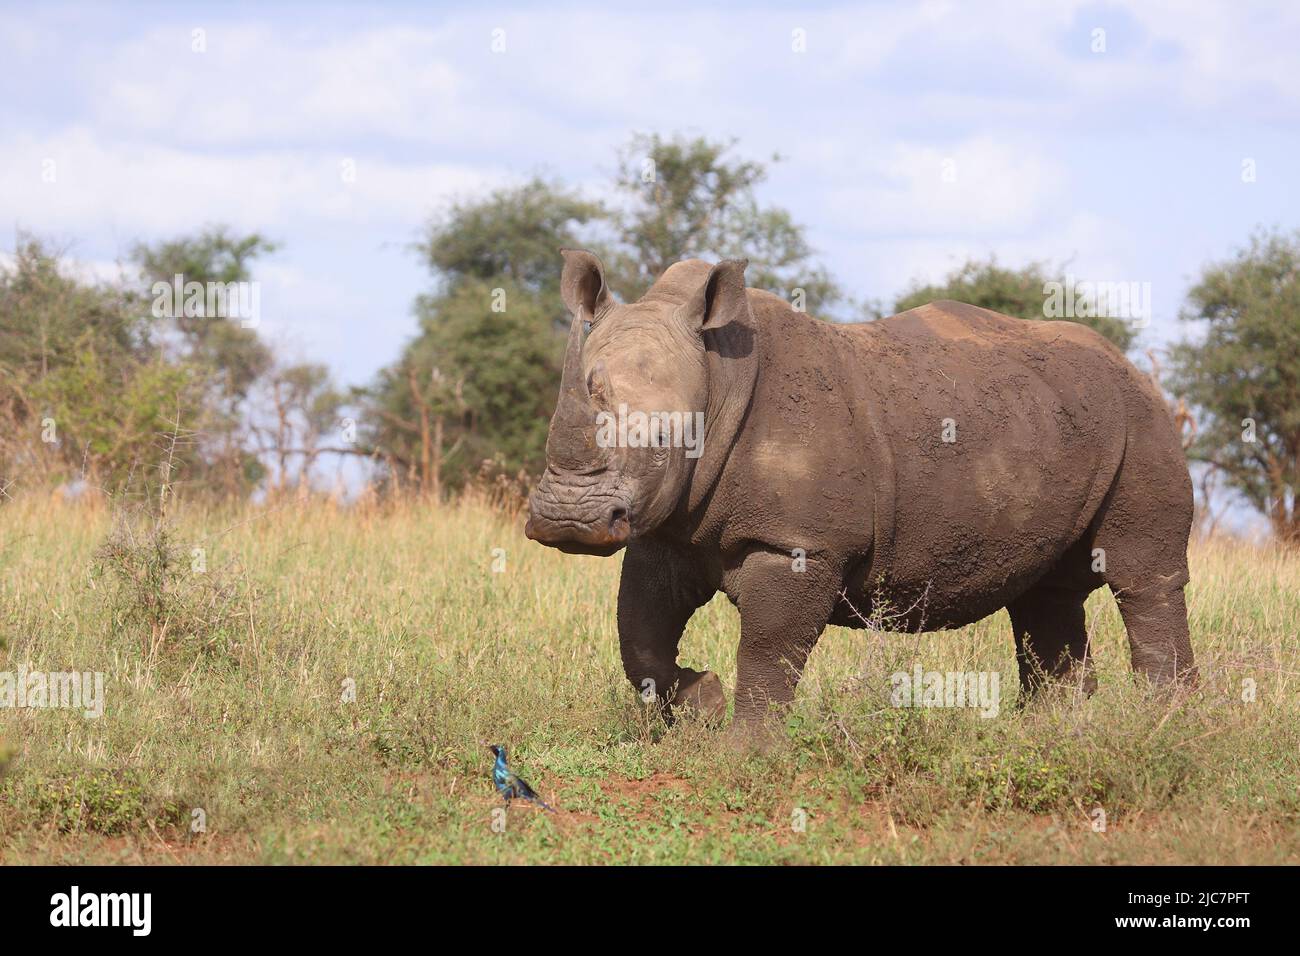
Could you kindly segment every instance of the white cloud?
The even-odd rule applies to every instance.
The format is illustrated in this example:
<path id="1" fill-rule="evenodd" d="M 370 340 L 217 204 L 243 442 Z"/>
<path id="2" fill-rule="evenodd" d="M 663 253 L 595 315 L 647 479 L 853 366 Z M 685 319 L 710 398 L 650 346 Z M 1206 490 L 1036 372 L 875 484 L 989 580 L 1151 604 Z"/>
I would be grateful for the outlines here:
<path id="1" fill-rule="evenodd" d="M 1300 8 L 1293 4 L 1226 5 L 1212 2 L 1187 3 L 1174 0 L 1153 0 L 1124 7 L 1154 37 L 1170 42 L 1182 52 L 1184 59 L 1180 69 L 1165 72 L 1167 84 L 1195 107 L 1210 107 L 1231 103 L 1272 112 L 1269 107 L 1278 108 L 1293 120 L 1300 110 L 1300 70 L 1296 70 L 1296 38 L 1300 33 Z"/>
<path id="2" fill-rule="evenodd" d="M 400 27 L 375 29 L 325 40 L 305 31 L 285 33 L 260 24 L 220 23 L 206 27 L 204 52 L 193 51 L 189 29 L 160 27 L 111 51 L 100 70 L 106 81 L 94 91 L 93 102 L 98 122 L 131 131 L 157 134 L 184 143 L 239 145 L 255 142 L 384 135 L 417 140 L 437 139 L 441 122 L 462 97 L 464 81 L 439 52 L 446 42 L 437 32 Z"/>
<path id="3" fill-rule="evenodd" d="M 821 214 L 840 233 L 900 235 L 942 235 L 950 238 L 1023 232 L 1035 226 L 1055 206 L 1068 184 L 1068 172 L 1060 163 L 1030 147 L 978 137 L 945 148 L 901 141 L 876 154 L 858 149 L 821 149 L 817 164 L 823 183 Z"/>
<path id="4" fill-rule="evenodd" d="M 457 164 L 399 163 L 368 156 L 346 156 L 330 151 L 258 151 L 232 156 L 191 151 L 165 146 L 108 143 L 83 126 L 49 137 L 23 136 L 0 142 L 0 151 L 8 160 L 0 170 L 0 216 L 36 231 L 109 227 L 148 235 L 169 234 L 214 221 L 252 230 L 325 221 L 413 227 L 425 218 L 437 202 L 454 195 L 471 193 L 512 178 L 505 170 Z M 354 161 L 355 181 L 344 181 L 344 160 Z M 44 181 L 43 174 L 52 169 L 54 182 Z"/>

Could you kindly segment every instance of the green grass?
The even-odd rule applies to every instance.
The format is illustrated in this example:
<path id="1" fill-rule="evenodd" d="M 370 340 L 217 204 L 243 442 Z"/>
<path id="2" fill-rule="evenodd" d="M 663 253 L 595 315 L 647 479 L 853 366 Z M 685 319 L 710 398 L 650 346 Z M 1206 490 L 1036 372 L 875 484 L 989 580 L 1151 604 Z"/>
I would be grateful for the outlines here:
<path id="1" fill-rule="evenodd" d="M 685 722 L 668 729 L 645 713 L 621 674 L 614 626 L 618 559 L 567 557 L 525 541 L 520 522 L 478 503 L 334 509 L 323 503 L 227 513 L 180 509 L 162 548 L 145 532 L 127 535 L 104 507 L 26 498 L 0 507 L 0 669 L 104 671 L 107 712 L 97 721 L 64 710 L 0 709 L 0 736 L 14 753 L 0 786 L 1 862 L 640 863 L 1268 863 L 1300 860 L 1300 558 L 1221 542 L 1195 546 L 1190 602 L 1202 687 L 1188 698 L 1153 698 L 1134 686 L 1119 616 L 1108 593 L 1095 593 L 1088 607 L 1101 688 L 1088 700 L 1065 694 L 1021 713 L 1011 707 L 1016 671 L 1004 614 L 961 630 L 921 636 L 828 630 L 813 657 L 781 746 L 762 758 L 725 751 L 715 730 Z M 967 710 L 891 708 L 887 675 L 919 661 L 932 670 L 998 670 L 1006 699 L 994 720 Z M 731 687 L 739 619 L 720 598 L 695 615 L 683 643 L 683 663 L 716 670 Z M 560 809 L 554 816 L 516 806 L 496 833 L 488 742 L 508 744 L 514 766 Z M 195 546 L 205 548 L 206 572 L 190 572 Z M 492 572 L 496 548 L 505 549 L 505 571 Z M 1247 677 L 1257 685 L 1254 702 L 1242 701 Z M 1105 833 L 1093 830 L 1097 807 L 1105 811 Z M 196 809 L 207 827 L 193 833 Z"/>

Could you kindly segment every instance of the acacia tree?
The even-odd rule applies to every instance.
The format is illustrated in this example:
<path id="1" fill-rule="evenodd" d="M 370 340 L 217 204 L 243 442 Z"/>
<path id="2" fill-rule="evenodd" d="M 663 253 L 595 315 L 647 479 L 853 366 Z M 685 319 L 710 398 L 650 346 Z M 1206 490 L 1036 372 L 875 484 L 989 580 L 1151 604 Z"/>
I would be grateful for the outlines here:
<path id="1" fill-rule="evenodd" d="M 240 315 L 189 311 L 173 301 L 159 311 L 152 284 L 175 281 L 221 284 L 252 282 L 251 262 L 274 247 L 259 235 L 237 236 L 218 226 L 191 236 L 135 247 L 132 257 L 141 270 L 112 282 L 87 280 L 65 264 L 60 253 L 35 238 L 21 237 L 10 265 L 0 265 L 0 499 L 21 484 L 56 485 L 78 479 L 113 493 L 142 493 L 166 461 L 168 483 L 179 480 L 192 489 L 234 496 L 247 494 L 276 466 L 274 485 L 301 484 L 325 451 L 356 452 L 356 446 L 332 447 L 325 443 L 345 399 L 322 366 L 279 363 L 254 328 L 243 328 Z"/>
<path id="2" fill-rule="evenodd" d="M 616 217 L 621 247 L 606 269 L 616 290 L 628 298 L 638 298 L 669 266 L 683 258 L 748 258 L 747 283 L 796 302 L 803 310 L 818 314 L 847 299 L 823 267 L 816 263 L 803 229 L 786 209 L 762 206 L 755 191 L 768 175 L 764 164 L 730 157 L 736 143 L 636 134 L 622 152 L 615 185 L 629 203 Z"/>
<path id="3" fill-rule="evenodd" d="M 1300 235 L 1261 231 L 1231 258 L 1205 267 L 1179 318 L 1188 322 L 1206 324 L 1203 339 L 1179 343 L 1173 350 L 1172 378 L 1176 389 L 1200 410 L 1198 434 L 1188 454 L 1222 472 L 1229 484 L 1268 519 L 1276 538 L 1291 545 L 1300 544 Z"/>
<path id="4" fill-rule="evenodd" d="M 125 491 L 132 480 L 145 480 L 148 464 L 156 460 L 160 435 L 176 417 L 178 407 L 199 405 L 196 369 L 187 363 L 166 361 L 155 348 L 152 324 L 139 293 L 129 285 L 87 281 L 67 268 L 60 253 L 32 237 L 21 237 L 11 266 L 0 268 L 0 489 L 27 484 L 57 484 L 79 479 L 113 492 Z M 180 456 L 192 455 L 192 448 L 181 445 Z"/>
<path id="5" fill-rule="evenodd" d="M 303 492 L 308 490 L 317 462 L 323 454 L 355 454 L 359 452 L 344 433 L 342 415 L 348 396 L 335 385 L 327 366 L 314 363 L 285 364 L 277 361 L 263 376 L 256 395 L 259 415 L 249 426 L 257 438 L 259 453 L 270 468 L 267 482 L 269 494 L 282 494 L 292 489 Z M 342 440 L 330 443 L 336 437 Z"/>
<path id="6" fill-rule="evenodd" d="M 237 315 L 190 315 L 174 306 L 174 314 L 164 318 L 159 341 L 168 342 L 169 335 L 179 339 L 178 358 L 200 372 L 204 396 L 200 406 L 185 410 L 190 414 L 202 454 L 192 479 L 230 496 L 241 496 L 257 484 L 267 472 L 250 443 L 249 421 L 253 413 L 247 401 L 256 382 L 270 371 L 275 357 L 254 328 L 245 328 Z M 193 235 L 135 247 L 133 255 L 148 289 L 155 281 L 170 285 L 178 275 L 182 281 L 225 285 L 253 281 L 251 264 L 257 258 L 275 250 L 276 246 L 261 235 L 233 236 L 225 227 L 213 226 Z"/>

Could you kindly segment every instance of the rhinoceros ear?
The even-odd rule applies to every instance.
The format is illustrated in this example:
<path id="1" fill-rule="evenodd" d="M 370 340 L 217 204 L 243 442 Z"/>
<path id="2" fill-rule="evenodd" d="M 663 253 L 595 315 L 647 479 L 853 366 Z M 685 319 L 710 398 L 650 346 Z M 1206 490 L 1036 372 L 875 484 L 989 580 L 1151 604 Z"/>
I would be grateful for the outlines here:
<path id="1" fill-rule="evenodd" d="M 713 267 L 704 283 L 684 305 L 683 316 L 697 331 L 720 328 L 734 321 L 747 319 L 750 314 L 744 275 L 748 262 L 743 259 L 731 259 L 720 262 Z"/>
<path id="2" fill-rule="evenodd" d="M 560 249 L 564 262 L 561 280 L 561 296 L 571 314 L 577 315 L 581 312 L 587 320 L 594 322 L 613 304 L 613 299 L 605 283 L 603 267 L 597 256 L 583 250 Z"/>

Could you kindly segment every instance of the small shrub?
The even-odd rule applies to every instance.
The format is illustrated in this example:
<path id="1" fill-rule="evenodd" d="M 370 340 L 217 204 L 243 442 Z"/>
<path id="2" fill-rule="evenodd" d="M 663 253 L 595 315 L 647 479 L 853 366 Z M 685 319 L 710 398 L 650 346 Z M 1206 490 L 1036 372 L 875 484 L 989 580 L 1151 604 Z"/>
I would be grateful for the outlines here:
<path id="1" fill-rule="evenodd" d="M 109 582 L 110 611 L 116 627 L 141 633 L 142 642 L 148 652 L 192 642 L 200 650 L 211 650 L 220 645 L 235 623 L 246 618 L 250 598 L 242 581 L 225 571 L 197 565 L 191 549 L 178 544 L 164 519 L 141 521 L 128 515 L 120 515 L 108 537 L 95 554 L 97 571 Z"/>
<path id="2" fill-rule="evenodd" d="M 133 832 L 151 825 L 158 829 L 177 828 L 186 818 L 186 811 L 176 801 L 161 797 L 150 791 L 145 774 L 135 770 L 86 769 L 37 784 L 27 783 L 25 794 L 10 794 L 10 800 L 16 804 L 26 804 L 29 814 L 61 833 L 94 833 L 110 836 Z"/>

